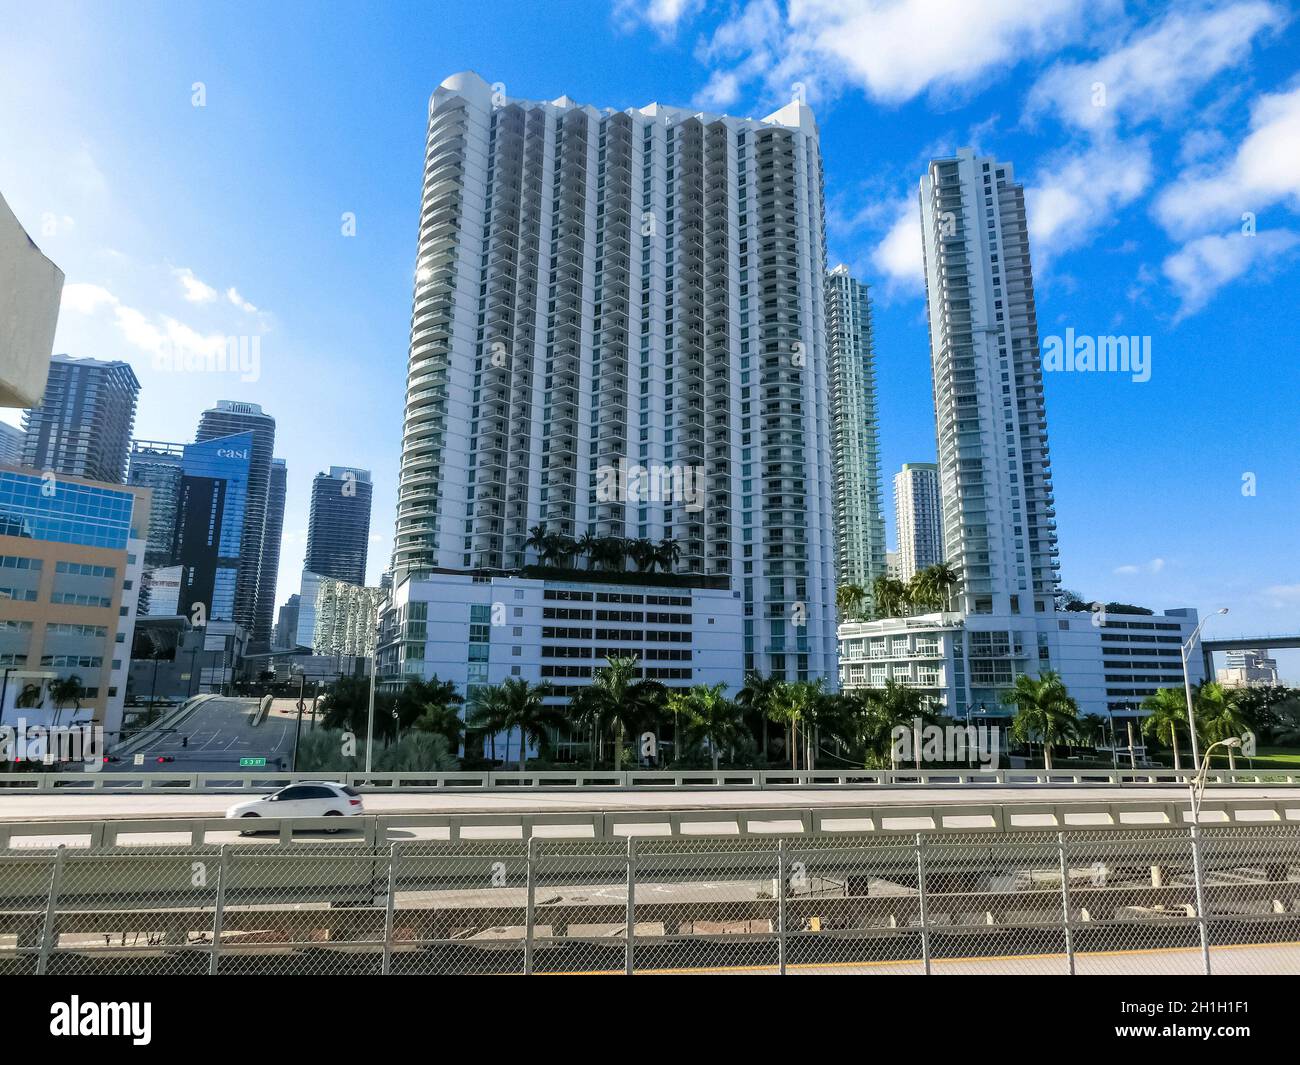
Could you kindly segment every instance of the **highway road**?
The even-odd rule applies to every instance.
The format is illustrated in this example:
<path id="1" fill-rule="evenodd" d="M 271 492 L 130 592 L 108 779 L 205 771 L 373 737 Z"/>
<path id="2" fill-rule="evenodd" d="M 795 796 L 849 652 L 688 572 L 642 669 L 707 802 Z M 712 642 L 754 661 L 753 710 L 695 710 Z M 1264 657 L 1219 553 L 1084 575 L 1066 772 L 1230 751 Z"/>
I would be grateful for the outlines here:
<path id="1" fill-rule="evenodd" d="M 1092 803 L 1129 800 L 1186 803 L 1187 790 L 1176 787 L 1053 786 L 923 787 L 765 790 L 702 790 L 657 788 L 642 790 L 533 790 L 478 792 L 368 792 L 363 795 L 366 813 L 495 813 L 578 812 L 621 810 L 707 810 L 940 805 L 945 806 L 1012 805 L 1042 803 Z M 132 819 L 218 817 L 231 805 L 252 793 L 200 794 L 133 793 L 117 791 L 97 794 L 0 793 L 0 820 L 80 820 L 118 818 Z M 1207 788 L 1206 800 L 1293 799 L 1300 808 L 1300 795 L 1294 787 Z M 285 722 L 290 746 L 293 728 Z"/>
<path id="2" fill-rule="evenodd" d="M 164 768 L 156 764 L 159 756 L 169 756 L 174 760 L 166 767 L 183 772 L 204 772 L 238 770 L 240 757 L 266 757 L 268 765 L 274 766 L 276 758 L 282 758 L 287 768 L 292 754 L 295 721 L 282 717 L 270 717 L 256 728 L 249 723 L 256 699 L 218 697 L 202 702 L 182 720 L 175 730 L 160 731 L 138 751 L 144 755 L 144 767 L 135 765 L 133 755 L 126 755 L 122 761 L 105 767 L 110 771 L 134 772 Z"/>

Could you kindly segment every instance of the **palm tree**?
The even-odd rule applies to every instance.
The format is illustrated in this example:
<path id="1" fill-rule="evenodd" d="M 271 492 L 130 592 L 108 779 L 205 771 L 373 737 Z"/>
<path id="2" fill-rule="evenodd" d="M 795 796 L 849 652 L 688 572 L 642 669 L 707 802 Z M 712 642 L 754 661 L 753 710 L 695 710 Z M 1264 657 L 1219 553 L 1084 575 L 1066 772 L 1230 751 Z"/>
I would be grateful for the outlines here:
<path id="1" fill-rule="evenodd" d="M 442 681 L 435 675 L 428 679 L 412 678 L 396 696 L 393 708 L 399 737 L 401 730 L 416 727 L 418 721 L 425 720 L 422 731 L 439 732 L 446 736 L 453 749 L 458 748 L 463 730 L 457 709 L 465 699 L 459 694 L 453 681 Z"/>
<path id="2" fill-rule="evenodd" d="M 842 617 L 847 618 L 858 616 L 867 593 L 863 586 L 853 583 L 838 586 L 836 593 L 836 601 Z"/>
<path id="3" fill-rule="evenodd" d="M 1095 747 L 1099 740 L 1104 740 L 1107 723 L 1107 719 L 1097 714 L 1090 713 L 1082 717 L 1080 721 L 1080 737 L 1085 743 L 1089 742 Z"/>
<path id="4" fill-rule="evenodd" d="M 837 739 L 861 757 L 865 767 L 896 767 L 894 739 L 900 729 L 912 730 L 918 720 L 924 725 L 936 723 L 939 719 L 932 703 L 922 692 L 891 678 L 886 681 L 883 688 L 854 689 L 843 693 L 837 700 L 836 712 L 830 720 Z M 914 753 L 918 769 L 920 762 L 919 745 Z"/>
<path id="5" fill-rule="evenodd" d="M 1253 728 L 1253 723 L 1243 710 L 1236 692 L 1230 691 L 1215 681 L 1203 681 L 1194 694 L 1195 713 L 1198 730 L 1208 745 L 1225 739 L 1242 737 Z M 1229 767 L 1235 769 L 1235 749 L 1228 747 Z"/>
<path id="6" fill-rule="evenodd" d="M 672 572 L 681 556 L 681 549 L 676 539 L 669 537 L 663 537 L 656 546 L 657 561 L 661 570 L 666 573 Z"/>
<path id="7" fill-rule="evenodd" d="M 35 708 L 41 706 L 44 694 L 40 685 L 27 683 L 17 697 L 15 703 L 16 708 Z"/>
<path id="8" fill-rule="evenodd" d="M 607 657 L 607 666 L 594 671 L 591 684 L 579 691 L 572 700 L 571 707 L 576 717 L 590 725 L 595 738 L 602 738 L 606 729 L 611 728 L 615 731 L 615 771 L 620 770 L 623 738 L 628 733 L 634 734 L 647 722 L 657 717 L 664 704 L 665 688 L 656 681 L 639 679 L 639 658 L 631 657 Z M 596 745 L 593 741 L 591 754 L 593 767 L 595 762 Z"/>
<path id="9" fill-rule="evenodd" d="M 668 708 L 684 721 L 684 735 L 708 742 L 714 772 L 718 772 L 721 748 L 736 738 L 740 725 L 740 709 L 735 702 L 724 697 L 722 693 L 726 686 L 723 682 L 712 685 L 698 684 L 685 691 L 673 691 L 668 698 Z"/>
<path id="10" fill-rule="evenodd" d="M 785 724 L 789 728 L 791 761 L 791 770 L 799 770 L 798 744 L 800 724 L 806 721 L 815 722 L 822 701 L 825 697 L 822 680 L 812 681 L 785 682 L 768 703 L 768 713 L 772 719 Z"/>
<path id="11" fill-rule="evenodd" d="M 1070 696 L 1058 673 L 1049 670 L 1043 672 L 1036 678 L 1023 674 L 1016 678 L 1015 685 L 1002 696 L 1002 702 L 1018 707 L 1011 727 L 1013 735 L 1026 742 L 1036 735 L 1044 745 L 1044 769 L 1051 770 L 1051 751 L 1053 746 L 1067 742 L 1077 734 L 1079 709 L 1076 700 Z"/>
<path id="12" fill-rule="evenodd" d="M 900 617 L 907 602 L 907 589 L 903 582 L 881 574 L 872 581 L 872 596 L 876 617 L 881 618 Z"/>
<path id="13" fill-rule="evenodd" d="M 937 597 L 936 606 L 941 606 L 944 611 L 950 610 L 952 594 L 959 584 L 959 578 L 956 572 L 948 562 L 939 562 L 927 568 L 928 575 L 928 582 Z"/>
<path id="14" fill-rule="evenodd" d="M 597 537 L 597 543 L 591 554 L 592 568 L 602 568 L 606 570 L 623 570 L 623 562 L 626 552 L 625 544 L 622 538 L 611 536 Z"/>
<path id="15" fill-rule="evenodd" d="M 529 535 L 526 541 L 526 546 L 534 549 L 538 554 L 540 563 L 545 564 L 548 556 L 548 535 L 545 524 L 539 524 L 529 530 Z"/>
<path id="16" fill-rule="evenodd" d="M 1145 698 L 1141 706 L 1150 713 L 1142 722 L 1141 728 L 1144 733 L 1171 747 L 1175 769 L 1181 769 L 1181 763 L 1178 736 L 1180 731 L 1186 734 L 1188 727 L 1187 705 L 1184 692 L 1176 688 L 1162 688 Z"/>
<path id="17" fill-rule="evenodd" d="M 532 740 L 540 746 L 546 742 L 550 730 L 566 723 L 567 717 L 560 708 L 549 705 L 543 700 L 552 692 L 550 684 L 543 683 L 534 685 L 521 678 L 509 678 L 499 685 L 490 686 L 478 696 L 473 723 L 499 723 L 501 731 L 519 730 L 520 738 L 519 772 L 526 770 L 528 740 Z"/>
<path id="18" fill-rule="evenodd" d="M 627 542 L 626 552 L 637 567 L 638 572 L 652 572 L 658 562 L 658 553 L 653 542 L 649 539 L 641 538 Z"/>
<path id="19" fill-rule="evenodd" d="M 746 676 L 744 685 L 737 694 L 737 702 L 744 711 L 759 718 L 761 725 L 761 753 L 765 762 L 768 757 L 768 724 L 772 719 L 769 710 L 772 699 L 781 688 L 784 682 L 774 677 L 765 677 L 757 671 L 750 671 Z"/>
<path id="20" fill-rule="evenodd" d="M 74 715 L 81 707 L 81 701 L 85 694 L 85 688 L 80 677 L 76 675 L 67 677 L 57 678 L 49 684 L 49 692 L 55 707 L 54 724 L 58 725 L 59 713 L 66 704 L 70 703 L 74 704 Z"/>
<path id="21" fill-rule="evenodd" d="M 923 569 L 916 572 L 905 584 L 905 595 L 907 603 L 912 606 L 924 609 L 934 606 L 934 589 L 929 577 L 929 570 Z"/>
<path id="22" fill-rule="evenodd" d="M 598 539 L 589 529 L 583 536 L 576 541 L 575 550 L 578 555 L 586 556 L 588 560 L 588 569 L 593 568 L 594 564 L 593 557 L 598 543 Z"/>

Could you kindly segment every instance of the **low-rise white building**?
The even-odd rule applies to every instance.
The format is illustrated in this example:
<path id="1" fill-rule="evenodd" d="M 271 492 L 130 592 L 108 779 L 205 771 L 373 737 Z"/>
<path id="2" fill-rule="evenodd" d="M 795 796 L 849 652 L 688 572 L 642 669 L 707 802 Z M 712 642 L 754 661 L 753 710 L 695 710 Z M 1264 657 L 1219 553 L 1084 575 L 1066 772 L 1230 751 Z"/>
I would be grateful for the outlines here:
<path id="1" fill-rule="evenodd" d="M 913 617 L 844 623 L 839 627 L 840 679 L 842 688 L 880 688 L 890 679 L 929 694 L 951 718 L 1010 717 L 1015 711 L 1001 700 L 1020 674 L 1036 675 L 1048 669 L 1058 673 L 1083 714 L 1122 718 L 1144 716 L 1140 703 L 1160 687 L 1181 687 L 1183 680 L 1180 647 L 1199 623 L 1195 610 L 1170 610 L 1161 615 L 1098 611 L 1056 612 L 1045 617 L 981 615 L 937 612 Z M 1193 655 L 1188 670 L 1194 686 L 1205 677 L 1198 655 Z"/>
<path id="2" fill-rule="evenodd" d="M 385 619 L 380 648 L 380 681 L 387 690 L 396 690 L 407 677 L 450 679 L 471 700 L 479 688 L 514 678 L 553 685 L 555 702 L 567 702 L 611 656 L 639 658 L 643 676 L 674 688 L 723 683 L 732 697 L 744 683 L 743 623 L 741 597 L 730 589 L 619 582 L 614 574 L 609 581 L 556 581 L 507 576 L 477 578 L 464 574 L 416 571 L 398 580 Z"/>

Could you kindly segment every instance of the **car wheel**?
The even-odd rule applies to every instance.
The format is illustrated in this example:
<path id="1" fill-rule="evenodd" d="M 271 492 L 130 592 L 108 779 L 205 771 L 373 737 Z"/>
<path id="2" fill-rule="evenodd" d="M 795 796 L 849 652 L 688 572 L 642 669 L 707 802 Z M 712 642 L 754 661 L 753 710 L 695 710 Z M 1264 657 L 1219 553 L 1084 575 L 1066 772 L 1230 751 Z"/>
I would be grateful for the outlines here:
<path id="1" fill-rule="evenodd" d="M 324 816 L 329 817 L 336 817 L 341 816 L 341 812 L 335 809 L 327 810 Z M 326 829 L 325 831 L 332 834 L 342 830 L 337 828 L 332 829 Z"/>
<path id="2" fill-rule="evenodd" d="M 247 812 L 239 816 L 241 820 L 250 818 L 259 819 L 260 815 L 254 812 Z M 241 836 L 250 836 L 255 834 L 255 832 L 248 829 L 239 831 Z"/>

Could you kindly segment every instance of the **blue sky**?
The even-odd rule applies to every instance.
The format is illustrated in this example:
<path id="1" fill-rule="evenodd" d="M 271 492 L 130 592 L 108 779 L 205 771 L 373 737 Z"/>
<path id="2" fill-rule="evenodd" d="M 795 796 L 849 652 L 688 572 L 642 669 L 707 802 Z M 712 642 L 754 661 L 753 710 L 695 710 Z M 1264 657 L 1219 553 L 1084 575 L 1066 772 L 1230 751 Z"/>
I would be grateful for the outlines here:
<path id="1" fill-rule="evenodd" d="M 278 450 L 290 469 L 279 600 L 298 588 L 311 475 L 335 463 L 371 467 L 376 481 L 370 573 L 376 579 L 390 551 L 426 107 L 430 91 L 449 73 L 472 68 L 516 97 L 573 99 L 619 108 L 656 101 L 761 117 L 802 91 L 819 116 L 826 167 L 829 252 L 874 286 L 884 470 L 934 458 L 934 433 L 914 194 L 927 160 L 967 144 L 1013 162 L 1029 198 L 1040 334 L 1150 336 L 1152 379 L 1100 373 L 1049 373 L 1046 388 L 1064 584 L 1090 598 L 1232 610 L 1212 631 L 1261 633 L 1300 629 L 1300 353 L 1294 321 L 1300 277 L 1300 19 L 1290 5 L 1257 1 L 1162 5 L 1072 0 L 773 4 L 630 3 L 252 4 L 21 4 L 5 0 L 0 59 L 0 191 L 40 245 L 68 274 L 55 350 L 131 360 L 143 384 L 136 435 L 163 440 L 191 440 L 199 412 L 219 397 L 260 402 L 279 422 Z M 199 348 L 231 335 L 261 338 L 258 376 L 158 371 L 154 356 L 167 341 Z M 1288 657 L 1284 672 L 1300 681 L 1300 656 Z M 343 235 L 345 212 L 355 216 L 355 236 Z"/>

